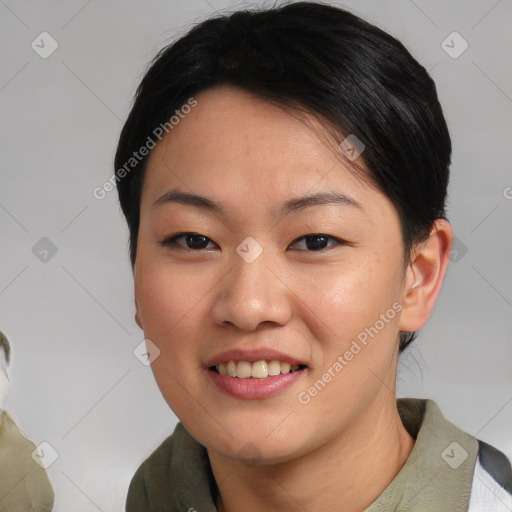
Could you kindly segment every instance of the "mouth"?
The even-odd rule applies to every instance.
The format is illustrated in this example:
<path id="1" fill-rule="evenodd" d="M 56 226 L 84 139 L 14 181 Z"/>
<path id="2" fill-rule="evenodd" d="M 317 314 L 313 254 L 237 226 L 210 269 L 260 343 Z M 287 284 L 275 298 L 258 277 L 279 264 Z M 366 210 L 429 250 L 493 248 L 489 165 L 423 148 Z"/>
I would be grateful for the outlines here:
<path id="1" fill-rule="evenodd" d="M 299 372 L 307 368 L 307 365 L 301 364 L 292 365 L 288 362 L 280 361 L 275 359 L 267 360 L 262 360 L 253 362 L 242 360 L 236 361 L 234 360 L 224 361 L 209 367 L 209 369 L 222 376 L 229 377 L 235 379 L 265 379 L 282 375 Z"/>
<path id="2" fill-rule="evenodd" d="M 264 399 L 272 397 L 282 392 L 304 378 L 309 368 L 304 364 L 297 364 L 297 361 L 292 361 L 294 364 L 276 359 L 261 359 L 253 361 L 231 359 L 207 367 L 207 373 L 216 387 L 221 393 L 236 399 L 247 400 Z"/>

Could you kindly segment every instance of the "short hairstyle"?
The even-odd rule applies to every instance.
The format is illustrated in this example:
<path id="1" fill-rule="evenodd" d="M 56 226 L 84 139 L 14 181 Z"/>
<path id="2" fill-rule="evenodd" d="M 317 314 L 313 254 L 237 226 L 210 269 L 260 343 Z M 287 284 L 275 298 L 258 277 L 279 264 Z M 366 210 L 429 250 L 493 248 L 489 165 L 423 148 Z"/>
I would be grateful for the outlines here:
<path id="1" fill-rule="evenodd" d="M 5 358 L 8 365 L 10 362 L 10 356 L 11 350 L 9 342 L 6 336 L 0 330 L 0 350 L 3 349 L 5 354 Z"/>
<path id="2" fill-rule="evenodd" d="M 114 164 L 119 171 L 154 134 L 155 128 L 167 122 L 175 112 L 195 94 L 218 85 L 236 86 L 274 104 L 297 111 L 304 110 L 314 114 L 336 128 L 341 136 L 355 135 L 366 147 L 361 157 L 369 171 L 368 181 L 392 201 L 400 216 L 405 268 L 414 244 L 427 240 L 435 219 L 446 219 L 445 208 L 451 156 L 451 141 L 434 82 L 427 72 L 397 39 L 346 10 L 319 2 L 295 2 L 264 9 L 245 9 L 210 18 L 194 26 L 184 35 L 158 52 L 137 89 L 131 111 L 121 132 Z M 121 208 L 128 223 L 131 265 L 135 266 L 141 195 L 149 155 L 137 162 L 129 172 L 116 179 Z M 416 336 L 417 332 L 400 332 L 400 353 Z"/>

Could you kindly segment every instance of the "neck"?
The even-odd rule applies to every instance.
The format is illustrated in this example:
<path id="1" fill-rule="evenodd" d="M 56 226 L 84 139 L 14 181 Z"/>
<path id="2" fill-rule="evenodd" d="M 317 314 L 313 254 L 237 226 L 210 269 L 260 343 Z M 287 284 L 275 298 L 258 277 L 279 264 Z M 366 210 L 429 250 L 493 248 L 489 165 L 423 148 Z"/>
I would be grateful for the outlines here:
<path id="1" fill-rule="evenodd" d="M 301 510 L 321 510 L 325 512 L 361 512 L 371 504 L 393 480 L 405 463 L 414 445 L 414 441 L 404 427 L 396 408 L 396 398 L 388 392 L 389 396 L 386 403 L 371 407 L 349 430 L 332 439 L 316 450 L 298 458 L 284 463 L 269 465 L 247 466 L 217 454 L 209 454 L 213 474 L 219 485 L 218 508 L 219 512 L 234 512 L 240 510 L 286 512 Z"/>

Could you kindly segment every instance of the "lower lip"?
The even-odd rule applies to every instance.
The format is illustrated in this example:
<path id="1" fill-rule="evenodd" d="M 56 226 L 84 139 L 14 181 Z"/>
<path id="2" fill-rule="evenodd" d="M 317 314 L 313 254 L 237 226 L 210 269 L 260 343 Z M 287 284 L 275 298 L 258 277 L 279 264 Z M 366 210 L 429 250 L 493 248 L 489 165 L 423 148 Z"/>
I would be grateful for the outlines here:
<path id="1" fill-rule="evenodd" d="M 214 370 L 208 369 L 209 375 L 220 390 L 233 397 L 249 400 L 267 398 L 277 394 L 290 386 L 303 376 L 305 369 L 298 370 L 287 374 L 283 374 L 276 376 L 270 376 L 262 379 L 252 378 L 237 378 L 221 375 Z"/>

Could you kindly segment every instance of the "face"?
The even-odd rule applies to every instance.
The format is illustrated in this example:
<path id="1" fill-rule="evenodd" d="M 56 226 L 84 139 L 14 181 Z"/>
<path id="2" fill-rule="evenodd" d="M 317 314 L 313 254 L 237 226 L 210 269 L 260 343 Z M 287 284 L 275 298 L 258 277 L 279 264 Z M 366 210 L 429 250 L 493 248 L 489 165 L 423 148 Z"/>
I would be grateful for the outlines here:
<path id="1" fill-rule="evenodd" d="M 395 401 L 394 395 L 400 310 L 404 289 L 403 250 L 398 213 L 389 199 L 354 176 L 340 157 L 311 127 L 322 127 L 312 116 L 307 124 L 266 101 L 234 88 L 220 87 L 196 95 L 197 104 L 152 151 L 142 192 L 135 276 L 136 321 L 161 354 L 151 363 L 155 379 L 167 403 L 190 433 L 208 449 L 227 457 L 242 458 L 248 455 L 264 463 L 290 460 L 329 443 L 374 410 Z M 203 196 L 220 207 L 213 210 L 205 200 L 182 200 L 165 194 L 171 191 Z M 337 195 L 339 201 L 289 201 L 316 194 Z M 300 369 L 287 374 L 287 363 Z"/>

